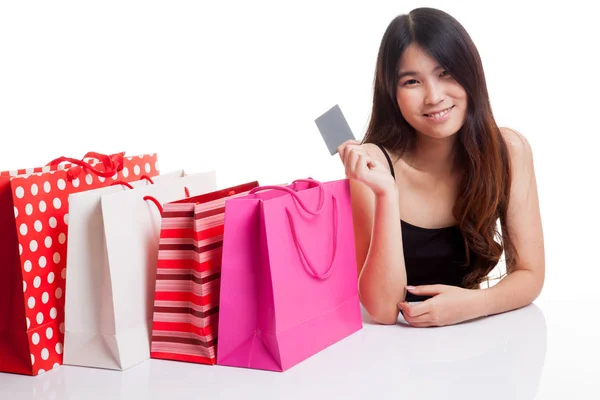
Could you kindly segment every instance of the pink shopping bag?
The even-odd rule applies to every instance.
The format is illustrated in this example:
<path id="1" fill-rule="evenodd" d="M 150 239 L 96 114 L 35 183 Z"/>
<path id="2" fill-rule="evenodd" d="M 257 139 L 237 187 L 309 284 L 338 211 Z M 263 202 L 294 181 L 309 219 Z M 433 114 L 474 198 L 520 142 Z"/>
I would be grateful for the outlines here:
<path id="1" fill-rule="evenodd" d="M 348 179 L 324 183 L 309 179 L 299 180 L 288 186 L 266 186 L 255 188 L 246 196 L 227 200 L 225 210 L 217 364 L 222 365 L 283 372 L 362 328 L 358 291 L 352 215 Z"/>

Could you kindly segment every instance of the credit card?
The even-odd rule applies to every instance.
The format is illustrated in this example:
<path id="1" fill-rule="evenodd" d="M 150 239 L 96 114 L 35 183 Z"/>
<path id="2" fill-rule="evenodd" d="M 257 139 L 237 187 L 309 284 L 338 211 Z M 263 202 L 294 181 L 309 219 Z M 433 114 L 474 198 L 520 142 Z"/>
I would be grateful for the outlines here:
<path id="1" fill-rule="evenodd" d="M 335 155 L 339 146 L 348 140 L 355 140 L 353 133 L 338 104 L 336 105 L 317 118 L 315 122 L 328 149 L 331 155 Z"/>

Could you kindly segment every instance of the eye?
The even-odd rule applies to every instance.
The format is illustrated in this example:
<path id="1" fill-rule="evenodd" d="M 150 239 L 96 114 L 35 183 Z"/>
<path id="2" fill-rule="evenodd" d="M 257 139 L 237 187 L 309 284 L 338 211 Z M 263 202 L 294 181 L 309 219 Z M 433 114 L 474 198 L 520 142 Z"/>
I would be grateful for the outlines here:
<path id="1" fill-rule="evenodd" d="M 451 76 L 450 72 L 449 72 L 446 70 L 445 70 L 439 75 L 442 77 L 449 77 Z"/>
<path id="2" fill-rule="evenodd" d="M 403 86 L 413 85 L 417 83 L 418 83 L 418 81 L 414 79 L 410 79 L 406 81 L 403 84 Z"/>

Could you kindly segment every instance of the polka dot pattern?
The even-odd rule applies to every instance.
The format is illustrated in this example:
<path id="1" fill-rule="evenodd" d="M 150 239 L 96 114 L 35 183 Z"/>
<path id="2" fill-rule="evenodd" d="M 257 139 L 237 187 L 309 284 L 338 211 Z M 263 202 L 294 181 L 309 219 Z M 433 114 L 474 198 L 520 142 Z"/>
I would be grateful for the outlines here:
<path id="1" fill-rule="evenodd" d="M 68 222 L 69 195 L 75 193 L 107 186 L 115 180 L 122 180 L 128 182 L 139 180 L 139 175 L 145 173 L 152 177 L 158 175 L 156 154 L 124 158 L 123 169 L 109 179 L 99 177 L 86 170 L 76 167 L 79 171 L 77 176 L 70 177 L 67 170 L 73 166 L 69 164 L 8 172 L 0 172 L 0 176 L 10 176 L 10 187 L 13 194 L 14 214 L 23 280 L 22 284 L 25 304 L 25 316 L 30 344 L 31 375 L 38 375 L 57 367 L 63 363 L 63 344 L 65 331 L 64 318 Z"/>

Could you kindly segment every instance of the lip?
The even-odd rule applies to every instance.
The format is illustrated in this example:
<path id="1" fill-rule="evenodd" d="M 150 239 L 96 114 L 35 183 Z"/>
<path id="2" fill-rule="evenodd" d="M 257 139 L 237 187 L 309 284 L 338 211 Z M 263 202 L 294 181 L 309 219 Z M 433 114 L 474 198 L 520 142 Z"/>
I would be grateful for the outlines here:
<path id="1" fill-rule="evenodd" d="M 423 114 L 423 118 L 424 117 L 428 120 L 435 123 L 440 123 L 444 122 L 449 119 L 450 116 L 455 106 L 455 105 L 452 106 L 435 112 L 429 113 L 427 114 L 432 114 L 445 111 L 448 110 L 445 114 L 439 117 L 436 117 L 425 114 Z"/>

